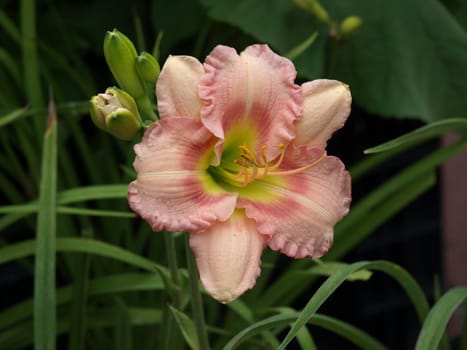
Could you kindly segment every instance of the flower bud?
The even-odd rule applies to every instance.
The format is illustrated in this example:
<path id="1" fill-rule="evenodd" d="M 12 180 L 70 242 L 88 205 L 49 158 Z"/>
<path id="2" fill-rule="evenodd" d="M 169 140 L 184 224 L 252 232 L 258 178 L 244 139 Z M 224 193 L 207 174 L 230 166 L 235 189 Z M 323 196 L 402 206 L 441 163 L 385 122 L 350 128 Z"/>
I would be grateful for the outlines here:
<path id="1" fill-rule="evenodd" d="M 360 17 L 356 16 L 349 16 L 344 19 L 340 24 L 340 26 L 339 31 L 342 37 L 348 37 L 354 34 L 361 27 L 362 21 Z"/>
<path id="2" fill-rule="evenodd" d="M 91 102 L 91 117 L 95 125 L 101 129 L 122 140 L 131 140 L 137 136 L 142 126 L 142 122 L 134 100 L 129 94 L 124 91 L 114 87 L 106 89 L 105 93 L 92 97 Z"/>
<path id="3" fill-rule="evenodd" d="M 160 66 L 158 62 L 155 57 L 150 54 L 146 52 L 142 52 L 136 59 L 136 70 L 142 79 L 147 82 L 154 83 L 157 81 L 160 71 Z"/>
<path id="4" fill-rule="evenodd" d="M 136 64 L 137 52 L 131 40 L 119 31 L 115 30 L 111 32 L 107 32 L 104 41 L 104 55 L 111 71 L 119 86 L 136 98 L 145 94 L 145 90 L 144 85 L 136 71 Z"/>
<path id="5" fill-rule="evenodd" d="M 329 23 L 330 19 L 328 13 L 324 7 L 320 4 L 318 0 L 293 0 L 295 4 L 315 16 L 315 18 L 324 23 Z"/>

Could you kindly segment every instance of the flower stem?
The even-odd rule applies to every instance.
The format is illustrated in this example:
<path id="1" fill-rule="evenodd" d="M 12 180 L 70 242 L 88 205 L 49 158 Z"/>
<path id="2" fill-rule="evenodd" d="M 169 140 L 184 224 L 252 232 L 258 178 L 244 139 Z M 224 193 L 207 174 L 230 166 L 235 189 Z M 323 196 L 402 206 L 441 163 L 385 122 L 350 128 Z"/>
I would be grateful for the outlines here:
<path id="1" fill-rule="evenodd" d="M 167 259 L 170 272 L 171 278 L 174 284 L 179 285 L 178 270 L 178 266 L 174 238 L 173 234 L 165 231 L 164 236 L 167 255 Z M 166 317 L 166 323 L 164 340 L 163 347 L 164 349 L 169 350 L 173 349 L 174 344 L 173 343 L 175 336 L 176 325 L 174 319 L 170 313 L 167 308 Z M 177 309 L 180 305 L 180 295 L 177 295 L 172 301 Z"/>
<path id="2" fill-rule="evenodd" d="M 178 285 L 179 284 L 178 275 L 178 265 L 176 255 L 175 245 L 173 233 L 165 232 L 164 235 L 167 255 L 167 259 L 171 276 L 172 280 L 173 280 L 174 284 Z"/>
<path id="3" fill-rule="evenodd" d="M 187 234 L 186 243 L 186 249 L 187 263 L 191 293 L 191 299 L 192 309 L 194 320 L 195 325 L 198 337 L 199 345 L 200 349 L 204 350 L 208 350 L 210 349 L 204 316 L 204 311 L 203 307 L 202 300 L 199 288 L 199 278 L 194 255 L 189 245 L 189 239 Z"/>

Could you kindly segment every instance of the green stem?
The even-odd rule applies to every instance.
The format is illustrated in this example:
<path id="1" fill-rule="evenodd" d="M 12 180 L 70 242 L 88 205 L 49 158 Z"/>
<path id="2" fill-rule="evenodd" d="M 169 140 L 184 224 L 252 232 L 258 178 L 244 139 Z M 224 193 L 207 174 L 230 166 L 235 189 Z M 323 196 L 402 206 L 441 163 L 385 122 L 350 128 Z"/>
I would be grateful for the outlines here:
<path id="1" fill-rule="evenodd" d="M 155 112 L 152 104 L 148 96 L 145 95 L 134 98 L 137 105 L 139 111 L 143 120 L 156 121 L 158 118 Z"/>
<path id="2" fill-rule="evenodd" d="M 42 91 L 40 81 L 39 65 L 37 53 L 36 23 L 35 8 L 35 0 L 21 0 L 21 35 L 22 56 L 24 75 L 24 80 L 27 97 L 32 107 L 37 108 L 44 107 L 44 102 L 42 96 Z M 34 118 L 38 132 L 43 130 L 45 124 L 43 119 L 39 118 Z"/>
<path id="3" fill-rule="evenodd" d="M 179 285 L 178 270 L 178 266 L 175 245 L 173 233 L 165 232 L 164 235 L 166 249 L 167 255 L 167 259 L 170 272 L 171 278 L 174 284 Z M 165 328 L 165 332 L 164 343 L 163 348 L 167 350 L 173 349 L 174 340 L 176 327 L 175 321 L 169 311 L 165 313 L 167 322 Z M 180 295 L 177 295 L 173 302 L 177 308 L 180 306 L 181 300 Z"/>
<path id="4" fill-rule="evenodd" d="M 173 233 L 165 232 L 164 234 L 167 256 L 167 257 L 169 268 L 172 280 L 173 280 L 174 284 L 178 285 L 179 283 L 178 272 L 178 265 L 177 261 L 175 245 Z"/>
<path id="5" fill-rule="evenodd" d="M 204 311 L 203 307 L 202 300 L 199 288 L 199 278 L 194 255 L 193 254 L 189 245 L 189 239 L 187 234 L 186 243 L 187 266 L 188 268 L 189 281 L 191 292 L 191 300 L 193 316 L 195 325 L 197 332 L 199 344 L 199 348 L 202 350 L 208 350 L 210 349 L 204 316 Z"/>

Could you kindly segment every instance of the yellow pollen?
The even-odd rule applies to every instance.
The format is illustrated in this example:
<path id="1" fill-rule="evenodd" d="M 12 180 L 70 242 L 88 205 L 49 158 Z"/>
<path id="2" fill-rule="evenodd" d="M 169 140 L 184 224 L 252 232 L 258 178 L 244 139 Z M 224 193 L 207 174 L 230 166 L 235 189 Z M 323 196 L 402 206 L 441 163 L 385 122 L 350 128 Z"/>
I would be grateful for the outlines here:
<path id="1" fill-rule="evenodd" d="M 261 146 L 260 151 L 261 159 L 262 163 L 260 164 L 255 156 L 245 144 L 239 147 L 242 152 L 239 159 L 233 162 L 241 167 L 241 168 L 235 176 L 236 180 L 241 186 L 245 186 L 255 180 L 263 178 L 267 176 L 279 176 L 290 175 L 299 173 L 316 165 L 323 160 L 325 156 L 324 154 L 317 160 L 305 166 L 296 169 L 280 171 L 278 170 L 283 162 L 285 156 L 286 146 L 282 143 L 278 145 L 281 152 L 274 162 L 269 161 L 266 155 L 266 145 Z M 239 181 L 241 178 L 243 181 Z"/>

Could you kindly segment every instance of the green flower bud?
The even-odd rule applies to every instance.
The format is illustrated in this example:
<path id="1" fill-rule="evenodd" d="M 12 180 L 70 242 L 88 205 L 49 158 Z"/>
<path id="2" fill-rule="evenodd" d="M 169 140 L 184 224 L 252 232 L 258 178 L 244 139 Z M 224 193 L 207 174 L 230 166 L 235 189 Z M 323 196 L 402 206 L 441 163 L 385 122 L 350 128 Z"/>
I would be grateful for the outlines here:
<path id="1" fill-rule="evenodd" d="M 154 83 L 157 81 L 160 71 L 160 66 L 158 62 L 155 57 L 150 54 L 146 52 L 142 52 L 137 58 L 136 63 L 136 70 L 141 78 L 145 81 L 152 83 Z"/>
<path id="2" fill-rule="evenodd" d="M 358 31 L 358 30 L 361 26 L 362 22 L 361 18 L 357 16 L 349 16 L 344 19 L 340 24 L 339 31 L 342 36 L 343 37 L 347 37 L 353 34 Z"/>
<path id="3" fill-rule="evenodd" d="M 111 32 L 107 32 L 104 41 L 104 55 L 111 71 L 119 86 L 136 98 L 145 94 L 145 90 L 144 85 L 136 71 L 136 64 L 137 52 L 131 40 L 119 31 L 115 30 Z"/>
<path id="4" fill-rule="evenodd" d="M 105 93 L 92 97 L 91 102 L 91 117 L 95 125 L 101 129 L 122 140 L 131 140 L 137 136 L 142 126 L 142 122 L 134 100 L 129 94 L 124 91 L 114 87 L 106 89 Z"/>
<path id="5" fill-rule="evenodd" d="M 325 8 L 320 4 L 318 0 L 293 0 L 295 4 L 310 13 L 315 16 L 315 18 L 324 23 L 328 23 L 330 22 L 330 18 Z"/>

